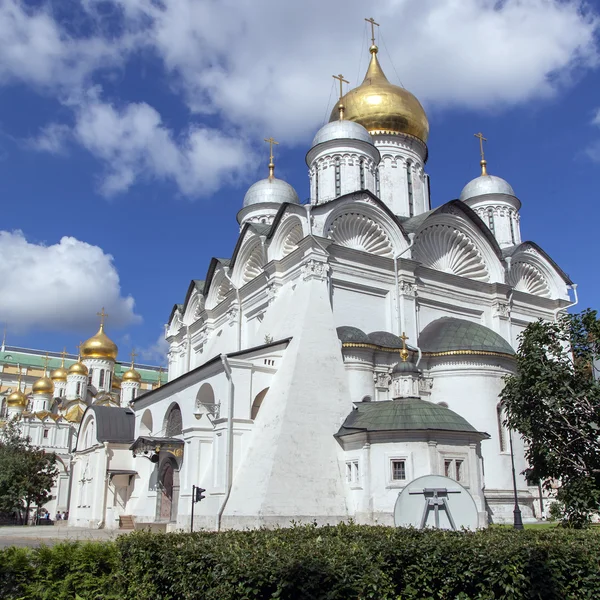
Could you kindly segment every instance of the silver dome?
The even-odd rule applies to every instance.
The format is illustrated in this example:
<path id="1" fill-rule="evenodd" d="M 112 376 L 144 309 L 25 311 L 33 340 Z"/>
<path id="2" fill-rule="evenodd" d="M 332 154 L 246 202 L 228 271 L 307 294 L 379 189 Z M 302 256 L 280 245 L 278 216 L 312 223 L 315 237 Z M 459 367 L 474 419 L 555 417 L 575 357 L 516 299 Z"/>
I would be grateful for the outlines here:
<path id="1" fill-rule="evenodd" d="M 463 189 L 459 197 L 459 199 L 463 201 L 475 197 L 488 194 L 499 194 L 515 196 L 515 192 L 509 183 L 503 179 L 499 177 L 491 175 L 482 175 L 469 182 Z"/>
<path id="2" fill-rule="evenodd" d="M 372 138 L 368 131 L 360 124 L 349 120 L 337 120 L 328 123 L 321 128 L 315 136 L 312 143 L 312 147 L 328 141 L 342 139 L 353 139 L 373 144 Z"/>
<path id="3" fill-rule="evenodd" d="M 293 187 L 285 181 L 274 177 L 261 180 L 253 184 L 248 190 L 244 197 L 243 206 L 245 207 L 256 204 L 269 202 L 274 203 L 292 203 L 299 204 L 300 202 L 297 194 Z"/>

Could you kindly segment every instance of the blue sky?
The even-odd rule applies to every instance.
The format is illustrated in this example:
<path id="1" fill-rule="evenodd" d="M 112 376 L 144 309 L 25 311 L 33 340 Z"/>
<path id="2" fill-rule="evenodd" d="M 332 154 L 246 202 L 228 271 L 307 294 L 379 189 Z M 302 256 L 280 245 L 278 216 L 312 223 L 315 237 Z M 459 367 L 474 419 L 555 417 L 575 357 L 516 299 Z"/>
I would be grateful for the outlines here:
<path id="1" fill-rule="evenodd" d="M 297 5 L 269 0 L 192 0 L 44 1 L 0 0 L 0 192 L 3 208 L 0 224 L 0 321 L 8 321 L 8 344 L 73 351 L 76 343 L 94 333 L 102 305 L 110 312 L 107 328 L 125 358 L 134 344 L 146 361 L 162 361 L 159 340 L 173 303 L 182 302 L 191 278 L 204 279 L 211 256 L 230 257 L 239 230 L 235 218 L 249 184 L 267 175 L 268 147 L 261 139 L 273 134 L 280 143 L 276 150 L 277 175 L 293 184 L 302 200 L 309 195 L 304 153 L 334 103 L 331 74 L 343 72 L 353 87 L 362 80 L 368 59 L 365 13 L 376 8 L 359 0 L 306 1 Z M 522 202 L 521 227 L 523 238 L 537 241 L 579 285 L 580 307 L 600 308 L 600 283 L 597 276 L 598 222 L 597 192 L 600 173 L 600 88 L 598 77 L 600 6 L 575 0 L 447 0 L 380 1 L 373 16 L 381 23 L 380 60 L 388 78 L 414 92 L 426 108 L 431 128 L 428 166 L 434 207 L 458 196 L 463 186 L 479 173 L 477 131 L 486 134 L 489 172 L 509 180 Z"/>

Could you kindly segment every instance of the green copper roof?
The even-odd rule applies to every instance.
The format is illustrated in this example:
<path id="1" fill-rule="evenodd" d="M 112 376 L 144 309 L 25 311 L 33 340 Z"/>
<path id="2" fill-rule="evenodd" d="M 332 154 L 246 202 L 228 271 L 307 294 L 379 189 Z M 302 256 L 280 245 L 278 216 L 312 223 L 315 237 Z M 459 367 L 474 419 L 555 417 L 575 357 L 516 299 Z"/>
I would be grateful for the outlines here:
<path id="1" fill-rule="evenodd" d="M 470 351 L 489 352 L 514 355 L 514 351 L 508 342 L 497 333 L 480 324 L 452 317 L 444 317 L 434 321 L 425 327 L 419 337 L 419 346 L 423 352 L 430 353 Z"/>
<path id="2" fill-rule="evenodd" d="M 7 346 L 4 352 L 0 352 L 0 364 L 20 365 L 23 368 L 33 368 L 44 369 L 45 357 L 46 353 L 38 350 L 33 350 L 22 348 Z M 157 367 L 150 367 L 135 364 L 135 367 L 142 377 L 142 381 L 146 383 L 157 383 L 159 372 Z M 60 353 L 48 353 L 48 370 L 51 371 L 61 366 L 62 358 Z M 115 365 L 115 374 L 119 377 L 130 368 L 130 362 L 117 362 Z M 77 356 L 67 353 L 64 364 L 67 369 L 76 361 Z M 167 375 L 165 371 L 163 371 L 160 379 L 164 384 L 167 380 Z"/>
<path id="3" fill-rule="evenodd" d="M 356 403 L 356 409 L 349 414 L 337 435 L 341 436 L 362 431 L 403 431 L 425 430 L 448 431 L 475 433 L 483 436 L 469 423 L 462 417 L 448 408 L 417 398 L 408 398 L 394 401 L 364 402 Z"/>

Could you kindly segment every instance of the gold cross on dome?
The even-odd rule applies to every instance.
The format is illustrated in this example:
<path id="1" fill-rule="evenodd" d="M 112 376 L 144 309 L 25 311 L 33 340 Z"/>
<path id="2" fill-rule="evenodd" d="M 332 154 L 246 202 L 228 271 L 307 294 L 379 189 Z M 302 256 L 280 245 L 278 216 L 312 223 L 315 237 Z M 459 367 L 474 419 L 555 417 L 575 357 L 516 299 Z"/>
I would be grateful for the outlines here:
<path id="1" fill-rule="evenodd" d="M 163 370 L 162 367 L 160 367 L 158 372 L 158 376 L 157 387 L 161 387 L 162 383 L 161 378 Z"/>
<path id="2" fill-rule="evenodd" d="M 480 132 L 474 135 L 474 137 L 479 138 L 481 159 L 485 161 L 483 142 L 488 140 L 483 136 L 484 135 Z"/>
<path id="3" fill-rule="evenodd" d="M 403 345 L 401 350 L 400 351 L 400 355 L 403 362 L 406 362 L 409 356 L 409 353 L 406 346 L 406 340 L 410 339 L 406 335 L 404 331 L 400 337 L 401 340 Z"/>
<path id="4" fill-rule="evenodd" d="M 78 361 L 80 360 L 81 356 L 81 348 L 83 344 L 83 343 L 81 340 L 78 345 L 76 347 L 78 354 Z"/>
<path id="5" fill-rule="evenodd" d="M 274 176 L 274 169 L 275 167 L 274 162 L 273 149 L 273 145 L 279 145 L 279 142 L 275 141 L 273 137 L 269 137 L 264 139 L 265 142 L 269 143 L 270 147 L 270 153 L 269 174 L 269 178 L 273 178 Z"/>
<path id="6" fill-rule="evenodd" d="M 109 316 L 107 313 L 106 314 L 103 306 L 101 312 L 97 313 L 97 316 L 101 317 L 101 328 L 104 324 L 104 322 L 105 318 Z"/>
<path id="7" fill-rule="evenodd" d="M 370 23 L 371 27 L 371 33 L 372 33 L 371 37 L 372 41 L 372 45 L 375 45 L 375 31 L 374 27 L 377 26 L 379 27 L 379 24 L 375 22 L 375 21 L 372 17 L 370 18 L 365 18 L 366 22 Z"/>
<path id="8" fill-rule="evenodd" d="M 130 354 L 132 367 L 133 367 L 135 360 L 135 358 L 139 355 L 135 352 L 135 348 L 133 348 L 131 353 Z"/>
<path id="9" fill-rule="evenodd" d="M 64 363 L 66 356 L 67 352 L 66 345 L 61 352 L 62 362 L 61 366 L 64 367 Z"/>
<path id="10" fill-rule="evenodd" d="M 345 80 L 343 74 L 338 74 L 340 75 L 333 75 L 332 77 L 337 80 L 339 80 L 340 90 L 339 98 L 341 99 L 343 95 L 343 83 L 349 83 L 349 81 Z"/>
<path id="11" fill-rule="evenodd" d="M 48 367 L 49 359 L 49 355 L 47 352 L 44 358 L 44 375 Z"/>
<path id="12" fill-rule="evenodd" d="M 487 175 L 487 163 L 485 159 L 484 152 L 483 142 L 487 140 L 480 131 L 479 133 L 473 135 L 479 139 L 481 159 L 480 163 L 482 171 L 481 175 L 483 176 Z"/>

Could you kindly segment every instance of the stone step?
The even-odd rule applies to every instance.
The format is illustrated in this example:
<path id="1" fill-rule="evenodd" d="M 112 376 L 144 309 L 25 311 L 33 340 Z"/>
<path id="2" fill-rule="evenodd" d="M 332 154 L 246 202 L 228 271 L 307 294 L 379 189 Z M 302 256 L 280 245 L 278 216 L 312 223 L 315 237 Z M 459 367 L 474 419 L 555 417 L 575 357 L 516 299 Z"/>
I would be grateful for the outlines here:
<path id="1" fill-rule="evenodd" d="M 129 515 L 124 515 L 119 517 L 119 528 L 122 529 L 134 529 L 134 524 L 133 517 Z"/>

